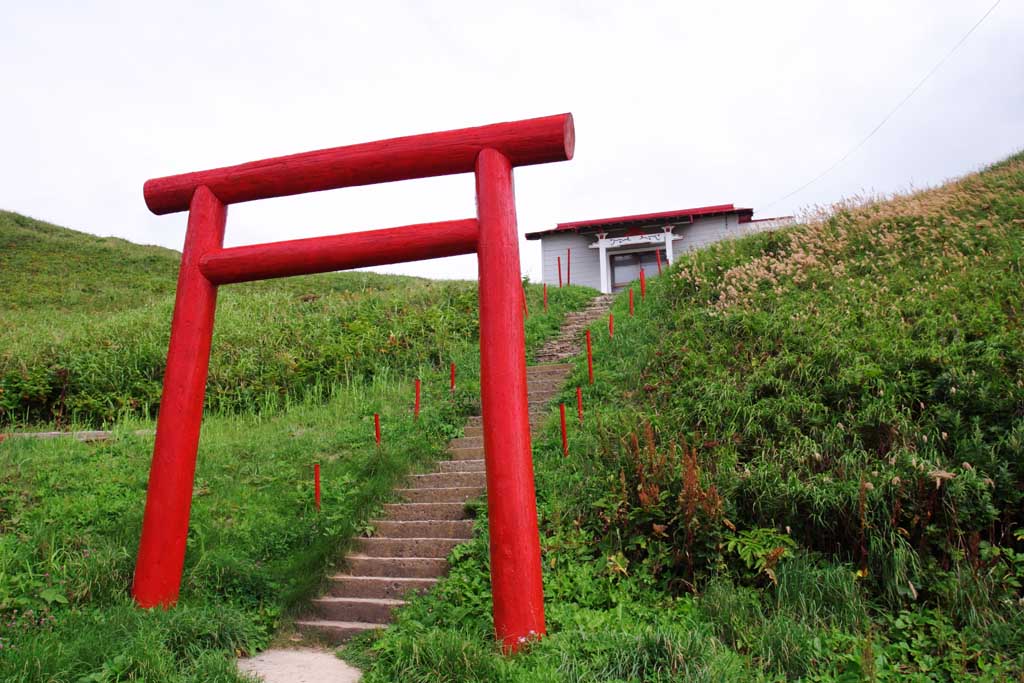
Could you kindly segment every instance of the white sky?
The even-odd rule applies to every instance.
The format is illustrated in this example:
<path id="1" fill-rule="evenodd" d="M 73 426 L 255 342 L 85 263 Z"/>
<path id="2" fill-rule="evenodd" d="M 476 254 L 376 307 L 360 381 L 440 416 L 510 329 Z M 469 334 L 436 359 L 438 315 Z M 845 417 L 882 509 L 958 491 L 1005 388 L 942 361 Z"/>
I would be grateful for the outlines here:
<path id="1" fill-rule="evenodd" d="M 79 230 L 181 249 L 186 215 L 153 216 L 144 205 L 141 186 L 146 179 L 315 149 L 570 111 L 575 115 L 577 142 L 574 161 L 516 170 L 520 233 L 568 221 L 731 202 L 755 208 L 755 217 L 783 214 L 864 191 L 888 192 L 931 184 L 977 169 L 1024 147 L 1024 1 L 1005 0 L 904 108 L 842 167 L 795 197 L 765 208 L 829 166 L 866 135 L 991 6 L 993 0 L 810 2 L 259 2 L 116 2 L 0 0 L 0 206 Z M 228 246 L 474 216 L 473 176 L 461 175 L 233 205 L 229 211 Z M 379 269 L 435 277 L 476 277 L 475 257 L 468 256 Z M 540 243 L 522 241 L 523 272 L 539 279 Z"/>

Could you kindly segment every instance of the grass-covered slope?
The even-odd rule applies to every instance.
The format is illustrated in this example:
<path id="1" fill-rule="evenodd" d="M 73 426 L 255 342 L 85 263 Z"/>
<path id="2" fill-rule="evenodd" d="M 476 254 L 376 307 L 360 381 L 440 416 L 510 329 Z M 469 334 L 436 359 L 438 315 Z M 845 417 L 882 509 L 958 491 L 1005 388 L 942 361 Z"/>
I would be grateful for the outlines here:
<path id="1" fill-rule="evenodd" d="M 43 309 L 55 315 L 68 312 L 98 313 L 134 308 L 157 297 L 173 294 L 180 254 L 161 247 L 137 245 L 118 238 L 103 238 L 61 227 L 8 211 L 0 211 L 0 313 L 5 314 Z"/>
<path id="2" fill-rule="evenodd" d="M 570 456 L 564 459 L 554 419 L 535 448 L 550 635 L 521 657 L 501 659 L 491 637 L 485 537 L 463 552 L 446 584 L 403 611 L 398 627 L 366 638 L 348 655 L 372 668 L 367 681 L 719 681 L 730 680 L 889 681 L 1024 680 L 1024 173 L 1024 156 L 1017 156 L 979 174 L 914 195 L 842 207 L 807 225 L 721 244 L 681 258 L 665 276 L 654 280 L 632 319 L 620 296 L 613 340 L 603 323 L 594 326 L 596 384 L 588 387 L 582 359 L 573 381 L 585 388 L 585 425 L 570 424 Z"/>
<path id="3" fill-rule="evenodd" d="M 478 402 L 478 349 L 475 283 L 444 283 L 360 273 L 329 275 L 222 289 L 208 397 L 214 408 L 205 418 L 200 442 L 181 600 L 174 610 L 143 611 L 128 598 L 142 518 L 153 439 L 134 432 L 154 428 L 144 401 L 158 399 L 177 257 L 170 251 L 161 277 L 139 269 L 137 297 L 132 298 L 131 272 L 124 273 L 124 287 L 93 273 L 94 296 L 59 312 L 44 302 L 18 299 L 23 288 L 60 288 L 57 280 L 23 268 L 15 277 L 3 269 L 5 296 L 21 302 L 21 309 L 4 308 L 0 369 L 1 400 L 13 402 L 20 420 L 60 415 L 111 422 L 116 438 L 102 443 L 11 438 L 0 442 L 0 681 L 17 683 L 147 681 L 166 683 L 239 681 L 234 656 L 259 650 L 319 586 L 327 570 L 408 472 L 436 460 Z M 528 286 L 531 315 L 525 328 L 532 350 L 557 328 L 567 311 L 582 307 L 594 293 L 577 287 L 550 292 L 550 311 L 542 311 L 540 287 Z M 28 412 L 10 387 L 29 378 L 54 376 L 58 368 L 67 379 L 63 405 L 47 394 Z M 36 223 L 17 217 L 29 236 L 9 242 L 28 263 L 52 259 L 58 248 L 32 239 Z M 111 254 L 99 239 L 45 226 L 37 232 L 71 244 L 98 242 L 90 268 Z M 312 466 L 322 465 L 323 509 L 314 511 Z M 413 377 L 423 379 L 423 408 L 418 420 L 412 417 Z M 458 364 L 458 390 L 448 392 L 448 361 Z M 381 414 L 383 445 L 374 446 L 373 413 Z M 119 242 L 116 248 L 132 255 L 148 250 Z"/>
<path id="4" fill-rule="evenodd" d="M 158 411 L 179 255 L 174 251 L 79 233 L 9 213 L 0 215 L 0 353 L 0 429 L 47 423 L 99 426 L 124 416 L 153 417 Z M 223 413 L 278 407 L 290 399 L 324 395 L 335 382 L 370 378 L 383 362 L 396 372 L 414 372 L 419 366 L 442 363 L 477 335 L 477 291 L 474 282 L 444 282 L 350 271 L 230 286 L 220 289 L 207 398 L 208 410 Z M 539 317 L 530 329 L 534 337 L 556 324 Z M 531 291 L 533 312 L 539 309 L 539 291 Z M 586 298 L 584 292 L 564 296 Z"/>

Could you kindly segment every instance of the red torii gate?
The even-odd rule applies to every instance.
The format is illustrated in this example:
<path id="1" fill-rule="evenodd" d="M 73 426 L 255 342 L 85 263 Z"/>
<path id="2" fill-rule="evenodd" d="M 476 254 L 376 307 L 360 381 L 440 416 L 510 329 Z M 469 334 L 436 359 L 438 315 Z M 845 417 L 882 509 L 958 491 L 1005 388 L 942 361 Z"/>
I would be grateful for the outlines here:
<path id="1" fill-rule="evenodd" d="M 148 208 L 157 215 L 189 210 L 139 551 L 132 590 L 136 602 L 143 607 L 174 605 L 179 596 L 218 285 L 472 253 L 478 254 L 482 405 L 495 630 L 506 651 L 515 651 L 523 640 L 545 633 L 540 553 L 529 426 L 521 281 L 512 169 L 519 166 L 569 160 L 574 154 L 574 131 L 571 113 L 553 116 L 393 139 L 257 161 L 235 166 L 148 180 L 143 189 Z M 346 187 L 469 172 L 476 173 L 477 218 L 232 248 L 222 247 L 228 204 Z"/>

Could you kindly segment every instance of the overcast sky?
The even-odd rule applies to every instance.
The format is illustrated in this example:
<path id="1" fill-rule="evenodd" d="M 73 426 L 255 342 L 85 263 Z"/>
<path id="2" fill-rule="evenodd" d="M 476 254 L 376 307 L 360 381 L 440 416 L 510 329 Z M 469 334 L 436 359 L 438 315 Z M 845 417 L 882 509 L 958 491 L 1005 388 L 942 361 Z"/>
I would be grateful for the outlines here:
<path id="1" fill-rule="evenodd" d="M 810 2 L 279 2 L 120 2 L 0 0 L 0 207 L 87 232 L 181 249 L 186 215 L 153 216 L 144 205 L 141 186 L 147 178 L 334 146 L 570 111 L 576 120 L 576 158 L 570 162 L 521 168 L 515 171 L 520 233 L 562 222 L 730 202 L 755 208 L 755 218 L 788 213 L 865 191 L 886 192 L 938 183 L 976 169 L 1024 148 L 1024 1 L 1005 0 L 935 75 L 870 141 L 837 170 L 799 194 L 769 206 L 825 169 L 866 135 L 992 6 L 993 0 Z M 473 176 L 461 175 L 233 205 L 229 212 L 226 244 L 236 245 L 474 216 Z M 467 256 L 382 269 L 434 277 L 476 277 L 475 257 Z M 539 278 L 540 243 L 522 242 L 524 272 Z"/>

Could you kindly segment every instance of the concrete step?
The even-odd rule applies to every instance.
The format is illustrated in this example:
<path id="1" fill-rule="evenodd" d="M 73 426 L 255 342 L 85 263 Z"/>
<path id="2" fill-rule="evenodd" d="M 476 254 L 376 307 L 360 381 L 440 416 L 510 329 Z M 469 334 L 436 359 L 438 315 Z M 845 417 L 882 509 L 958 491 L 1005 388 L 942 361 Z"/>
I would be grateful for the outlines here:
<path id="1" fill-rule="evenodd" d="M 329 594 L 338 597 L 381 598 L 398 599 L 413 593 L 422 593 L 430 590 L 437 582 L 437 578 L 419 578 L 395 577 L 338 575 L 330 577 Z"/>
<path id="2" fill-rule="evenodd" d="M 483 487 L 487 481 L 483 472 L 444 472 L 440 473 L 412 475 L 407 479 L 409 488 L 439 488 L 462 487 Z"/>
<path id="3" fill-rule="evenodd" d="M 355 553 L 347 556 L 345 562 L 350 573 L 354 575 L 405 578 L 436 578 L 444 575 L 448 568 L 447 561 L 442 558 L 406 557 L 373 557 L 366 555 Z"/>
<path id="4" fill-rule="evenodd" d="M 482 428 L 482 416 L 472 416 L 467 419 L 468 427 Z M 536 411 L 531 411 L 530 418 L 531 427 L 537 427 L 542 421 Z"/>
<path id="5" fill-rule="evenodd" d="M 330 644 L 335 645 L 341 645 L 360 633 L 370 630 L 384 628 L 387 624 L 373 623 L 340 621 L 320 620 L 313 619 L 309 620 L 300 620 L 295 622 L 296 627 L 302 632 L 314 634 Z"/>
<path id="6" fill-rule="evenodd" d="M 452 439 L 448 445 L 448 449 L 463 448 L 475 448 L 483 446 L 482 435 L 482 430 L 480 435 L 471 437 L 466 436 L 459 438 Z"/>
<path id="7" fill-rule="evenodd" d="M 484 459 L 469 459 L 467 460 L 456 460 L 438 461 L 437 466 L 438 470 L 442 472 L 485 472 Z"/>
<path id="8" fill-rule="evenodd" d="M 562 379 L 545 379 L 537 379 L 528 382 L 528 393 L 532 398 L 535 394 L 540 393 L 560 390 L 564 383 Z"/>
<path id="9" fill-rule="evenodd" d="M 400 521 L 447 520 L 457 520 L 466 518 L 466 508 L 463 502 L 438 502 L 436 503 L 406 503 L 386 504 L 383 509 L 387 520 Z"/>
<path id="10" fill-rule="evenodd" d="M 482 426 L 466 426 L 464 429 L 464 438 L 479 438 L 483 436 Z"/>
<path id="11" fill-rule="evenodd" d="M 368 598 L 328 596 L 314 599 L 311 604 L 316 615 L 321 619 L 331 621 L 342 621 L 372 623 L 388 623 L 391 619 L 391 614 L 393 610 L 406 604 L 403 600 L 384 598 Z"/>
<path id="12" fill-rule="evenodd" d="M 427 488 L 411 489 L 396 489 L 395 493 L 408 503 L 463 503 L 484 493 L 484 486 L 470 486 L 467 487 Z"/>
<path id="13" fill-rule="evenodd" d="M 532 389 L 535 384 L 544 383 L 561 383 L 565 381 L 565 378 L 569 376 L 570 370 L 558 370 L 539 373 L 528 376 L 528 390 Z"/>
<path id="14" fill-rule="evenodd" d="M 473 519 L 465 520 L 418 520 L 412 521 L 382 520 L 371 522 L 375 528 L 374 538 L 430 538 L 469 539 L 472 535 Z"/>
<path id="15" fill-rule="evenodd" d="M 449 453 L 454 461 L 464 461 L 469 460 L 474 461 L 479 460 L 483 460 L 484 456 L 484 449 L 481 447 L 477 447 L 473 448 L 458 448 L 450 449 Z"/>
<path id="16" fill-rule="evenodd" d="M 372 537 L 356 539 L 356 547 L 359 553 L 372 557 L 385 557 L 445 558 L 456 545 L 465 542 L 465 538 L 383 538 Z"/>
<path id="17" fill-rule="evenodd" d="M 562 372 L 566 373 L 572 370 L 572 365 L 567 363 L 551 363 L 549 364 L 536 364 L 527 367 L 527 376 L 530 378 L 537 376 Z"/>

